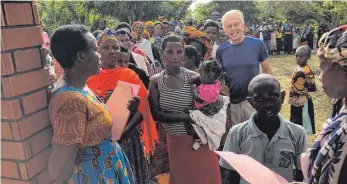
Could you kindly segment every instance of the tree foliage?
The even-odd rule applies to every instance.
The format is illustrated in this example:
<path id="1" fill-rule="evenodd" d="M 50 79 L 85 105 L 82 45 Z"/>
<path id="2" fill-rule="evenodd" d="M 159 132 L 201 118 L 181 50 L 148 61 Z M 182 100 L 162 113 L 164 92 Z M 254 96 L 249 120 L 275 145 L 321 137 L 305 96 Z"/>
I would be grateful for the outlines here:
<path id="1" fill-rule="evenodd" d="M 255 21 L 258 16 L 259 12 L 254 2 L 252 1 L 211 1 L 211 2 L 204 4 L 198 4 L 196 8 L 192 14 L 190 15 L 192 16 L 199 20 L 204 20 L 210 18 L 211 15 L 213 11 L 217 11 L 223 14 L 228 11 L 233 9 L 237 9 L 243 12 L 246 20 L 249 22 L 251 22 Z"/>
<path id="2" fill-rule="evenodd" d="M 52 0 L 48 1 L 36 1 L 44 28 L 49 32 L 61 25 L 68 24 L 72 21 L 76 21 L 79 23 L 89 26 L 93 30 L 97 29 L 98 25 L 98 20 L 102 17 L 107 19 L 108 27 L 112 28 L 120 21 L 131 22 L 138 20 L 144 21 L 147 20 L 157 20 L 158 16 L 165 16 L 169 18 L 181 19 L 185 17 L 185 16 L 192 1 L 186 1 L 177 0 L 171 1 L 70 1 L 63 1 Z"/>
<path id="3" fill-rule="evenodd" d="M 260 13 L 259 16 L 259 20 L 265 20 L 272 19 L 284 21 L 289 21 L 298 24 L 302 24 L 308 22 L 319 24 L 324 23 L 331 27 L 335 27 L 339 25 L 343 24 L 347 22 L 347 17 L 346 13 L 347 9 L 347 0 L 339 1 L 335 1 L 328 0 L 324 1 L 281 1 L 276 2 L 270 1 L 259 1 L 255 2 L 256 6 Z"/>
<path id="4" fill-rule="evenodd" d="M 98 26 L 98 20 L 102 17 L 107 19 L 108 27 L 113 28 L 119 21 L 132 22 L 136 20 L 144 21 L 149 20 L 157 20 L 158 16 L 165 16 L 169 19 L 181 20 L 185 18 L 194 18 L 198 20 L 204 20 L 210 18 L 213 11 L 218 11 L 223 14 L 227 11 L 233 9 L 239 9 L 244 13 L 246 22 L 252 23 L 257 21 L 258 23 L 269 20 L 274 21 L 288 21 L 298 24 L 302 24 L 308 21 L 315 25 L 319 23 L 327 23 L 331 28 L 343 24 L 347 24 L 347 0 L 335 1 L 331 0 L 319 1 L 212 1 L 206 4 L 198 4 L 194 11 L 188 11 L 192 1 L 177 0 L 165 1 L 72 1 L 48 0 L 46 1 L 34 1 L 37 3 L 42 23 L 47 32 L 50 33 L 60 25 L 68 24 L 74 21 L 85 25 L 91 28 L 91 30 L 96 30 Z"/>
<path id="5" fill-rule="evenodd" d="M 185 16 L 191 3 L 193 2 L 188 1 L 184 1 L 177 0 L 173 1 L 112 1 L 114 2 L 106 1 L 95 1 L 93 2 L 96 8 L 97 12 L 103 15 L 111 15 L 117 17 L 120 21 L 131 22 L 139 20 L 143 21 L 146 20 L 157 20 L 158 16 L 165 16 L 169 18 L 181 19 Z"/>

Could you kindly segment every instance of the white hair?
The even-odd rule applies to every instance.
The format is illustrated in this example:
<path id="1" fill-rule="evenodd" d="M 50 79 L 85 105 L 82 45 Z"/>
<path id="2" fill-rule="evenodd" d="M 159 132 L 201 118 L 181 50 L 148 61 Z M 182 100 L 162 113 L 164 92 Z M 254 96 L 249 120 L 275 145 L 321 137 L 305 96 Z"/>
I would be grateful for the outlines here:
<path id="1" fill-rule="evenodd" d="M 238 14 L 240 16 L 242 24 L 243 22 L 244 24 L 244 17 L 243 13 L 239 10 L 231 10 L 227 12 L 223 15 L 223 16 L 221 20 L 222 24 L 224 24 L 225 20 L 231 16 L 235 14 Z"/>

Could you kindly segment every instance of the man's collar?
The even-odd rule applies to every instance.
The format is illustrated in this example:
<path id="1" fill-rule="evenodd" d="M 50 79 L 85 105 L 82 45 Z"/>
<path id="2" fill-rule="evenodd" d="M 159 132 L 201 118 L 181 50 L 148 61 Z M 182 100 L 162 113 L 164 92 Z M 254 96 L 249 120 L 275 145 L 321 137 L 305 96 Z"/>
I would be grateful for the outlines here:
<path id="1" fill-rule="evenodd" d="M 263 134 L 266 134 L 261 131 L 260 130 L 257 126 L 254 121 L 254 117 L 255 117 L 257 113 L 253 113 L 251 117 L 248 121 L 247 124 L 250 137 L 258 137 Z M 289 137 L 288 136 L 288 132 L 287 130 L 288 128 L 286 123 L 282 116 L 279 114 L 278 113 L 278 117 L 280 121 L 280 126 L 278 130 L 276 132 L 275 136 L 277 135 L 281 138 Z"/>

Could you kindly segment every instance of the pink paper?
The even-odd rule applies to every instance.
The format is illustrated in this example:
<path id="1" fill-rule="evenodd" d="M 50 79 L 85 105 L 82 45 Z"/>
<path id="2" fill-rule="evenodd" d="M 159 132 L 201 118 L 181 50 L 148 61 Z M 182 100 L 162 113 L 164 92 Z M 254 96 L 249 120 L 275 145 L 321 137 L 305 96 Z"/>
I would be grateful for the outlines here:
<path id="1" fill-rule="evenodd" d="M 254 184 L 288 184 L 289 182 L 284 178 L 271 170 L 252 158 L 246 155 L 238 154 L 236 154 L 232 152 L 226 152 L 214 151 L 222 158 L 227 161 L 232 168 L 239 173 L 242 178 L 249 183 Z"/>
<path id="2" fill-rule="evenodd" d="M 133 97 L 137 96 L 141 86 L 139 85 L 134 84 L 122 81 L 118 81 L 118 83 L 120 83 L 126 85 L 132 86 L 132 95 Z"/>
<path id="3" fill-rule="evenodd" d="M 132 85 L 130 85 L 120 82 L 118 82 L 116 87 L 106 104 L 112 117 L 113 124 L 112 129 L 112 139 L 115 140 L 119 140 L 121 137 L 126 125 L 127 124 L 130 112 L 127 108 L 128 101 L 132 99 L 133 97 L 133 90 Z"/>

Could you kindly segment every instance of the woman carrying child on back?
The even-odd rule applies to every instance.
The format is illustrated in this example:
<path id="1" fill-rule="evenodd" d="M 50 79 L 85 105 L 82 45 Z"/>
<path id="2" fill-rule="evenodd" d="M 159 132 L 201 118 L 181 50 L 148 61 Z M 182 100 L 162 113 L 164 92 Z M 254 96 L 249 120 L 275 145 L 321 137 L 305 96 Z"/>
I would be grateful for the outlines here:
<path id="1" fill-rule="evenodd" d="M 296 63 L 298 64 L 298 68 L 294 72 L 292 75 L 291 89 L 289 95 L 289 102 L 291 105 L 291 116 L 290 121 L 296 124 L 303 126 L 305 129 L 307 134 L 310 135 L 315 133 L 314 110 L 312 99 L 309 92 L 316 92 L 315 78 L 314 73 L 307 63 L 311 56 L 311 51 L 310 47 L 306 46 L 300 46 L 296 51 Z"/>
<path id="2" fill-rule="evenodd" d="M 192 120 L 197 124 L 193 124 L 194 129 L 195 129 L 193 149 L 196 150 L 200 147 L 200 145 L 208 143 L 211 150 L 216 150 L 219 148 L 222 136 L 223 136 L 226 130 L 226 111 L 229 101 L 229 97 L 224 97 L 220 95 L 222 89 L 221 84 L 219 80 L 222 74 L 222 68 L 218 61 L 212 59 L 203 62 L 200 66 L 199 70 L 200 76 L 201 85 L 197 87 L 195 85 L 192 87 L 193 91 L 194 103 L 194 110 L 190 114 Z"/>

